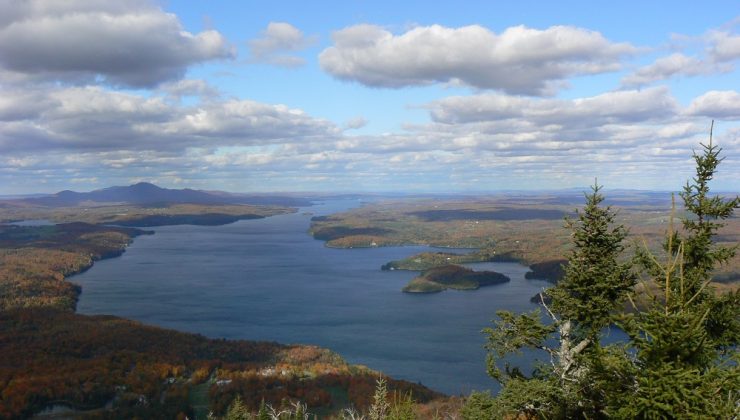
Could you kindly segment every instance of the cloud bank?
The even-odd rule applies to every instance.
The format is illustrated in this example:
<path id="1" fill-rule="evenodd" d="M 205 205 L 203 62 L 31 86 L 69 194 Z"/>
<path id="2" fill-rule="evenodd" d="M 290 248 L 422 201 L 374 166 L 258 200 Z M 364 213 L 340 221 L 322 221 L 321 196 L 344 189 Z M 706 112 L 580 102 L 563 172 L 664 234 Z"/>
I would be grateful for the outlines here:
<path id="1" fill-rule="evenodd" d="M 0 179 L 12 183 L 19 179 L 17 173 L 34 174 L 37 180 L 96 179 L 104 185 L 115 179 L 147 179 L 164 183 L 238 190 L 287 189 L 333 189 L 356 190 L 384 188 L 398 190 L 481 190 L 503 188 L 552 188 L 592 182 L 594 176 L 611 187 L 658 187 L 665 174 L 689 168 L 690 150 L 706 139 L 709 118 L 740 121 L 740 93 L 733 91 L 709 92 L 694 99 L 690 105 L 682 106 L 665 87 L 613 92 L 575 99 L 534 98 L 496 93 L 449 97 L 425 104 L 431 122 L 408 125 L 401 131 L 385 135 L 352 135 L 346 130 L 362 126 L 364 119 L 352 119 L 341 127 L 291 107 L 214 96 L 191 105 L 188 101 L 176 102 L 167 91 L 148 97 L 96 87 L 58 87 L 54 89 L 21 89 L 9 91 L 0 99 Z M 715 135 L 731 164 L 740 158 L 740 136 L 731 128 Z M 182 84 L 200 92 L 202 84 L 184 80 Z"/>
<path id="2" fill-rule="evenodd" d="M 126 93 L 108 91 L 100 87 L 88 87 L 45 89 L 7 91 L 0 99 L 0 154 L 20 151 L 31 152 L 52 150 L 83 151 L 87 150 L 182 151 L 190 147 L 211 147 L 263 145 L 288 141 L 298 142 L 307 138 L 331 138 L 340 131 L 332 123 L 311 117 L 299 110 L 280 105 L 270 105 L 247 100 L 226 100 L 208 101 L 189 106 L 164 100 L 161 96 L 147 97 Z"/>

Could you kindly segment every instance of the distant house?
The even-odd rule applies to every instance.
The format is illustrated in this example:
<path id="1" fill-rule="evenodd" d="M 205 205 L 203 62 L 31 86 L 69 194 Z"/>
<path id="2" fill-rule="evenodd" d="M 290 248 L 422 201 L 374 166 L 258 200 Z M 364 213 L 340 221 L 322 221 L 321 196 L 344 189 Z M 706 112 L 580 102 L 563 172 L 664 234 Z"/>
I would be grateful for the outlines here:
<path id="1" fill-rule="evenodd" d="M 274 367 L 268 367 L 261 370 L 260 369 L 259 375 L 264 376 L 274 376 L 276 373 L 276 371 Z"/>

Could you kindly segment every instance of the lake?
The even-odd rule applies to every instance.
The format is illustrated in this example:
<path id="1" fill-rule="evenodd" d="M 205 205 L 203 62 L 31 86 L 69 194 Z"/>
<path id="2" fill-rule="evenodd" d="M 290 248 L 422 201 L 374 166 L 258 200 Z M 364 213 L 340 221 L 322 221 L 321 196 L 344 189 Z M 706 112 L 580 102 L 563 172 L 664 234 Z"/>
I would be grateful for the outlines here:
<path id="1" fill-rule="evenodd" d="M 515 263 L 485 263 L 468 265 L 473 268 L 499 271 L 511 277 L 511 282 L 470 291 L 446 291 L 438 294 L 416 295 L 401 293 L 401 288 L 418 273 L 407 271 L 380 271 L 381 264 L 430 249 L 421 246 L 350 249 L 330 249 L 307 233 L 312 215 L 324 215 L 358 206 L 357 200 L 333 200 L 302 209 L 297 213 L 218 226 L 170 226 L 154 228 L 155 235 L 138 237 L 121 257 L 96 262 L 93 268 L 70 279 L 83 287 L 77 311 L 84 314 L 111 314 L 169 328 L 198 333 L 215 338 L 259 340 L 320 345 L 337 352 L 351 363 L 366 365 L 394 377 L 420 383 L 448 394 L 467 393 L 471 390 L 498 389 L 496 383 L 486 375 L 483 328 L 489 325 L 497 310 L 529 311 L 537 307 L 528 299 L 548 284 L 543 281 L 523 279 L 528 267 Z"/>

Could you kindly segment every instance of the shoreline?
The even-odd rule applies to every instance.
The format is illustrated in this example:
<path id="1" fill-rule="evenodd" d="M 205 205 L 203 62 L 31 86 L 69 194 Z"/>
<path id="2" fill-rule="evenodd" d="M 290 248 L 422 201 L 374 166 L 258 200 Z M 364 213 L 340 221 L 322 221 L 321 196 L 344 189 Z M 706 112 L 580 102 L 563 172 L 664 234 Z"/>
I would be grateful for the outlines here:
<path id="1" fill-rule="evenodd" d="M 25 332 L 21 330 L 8 330 L 4 333 L 10 337 L 20 334 L 30 334 L 28 338 L 33 339 L 36 346 L 46 346 L 47 328 L 58 324 L 70 329 L 65 335 L 72 343 L 76 342 L 74 336 L 85 337 L 89 328 L 102 331 L 110 329 L 113 325 L 128 325 L 126 335 L 135 341 L 130 346 L 135 346 L 139 340 L 134 338 L 140 333 L 160 335 L 162 339 L 172 335 L 180 336 L 188 340 L 202 340 L 210 346 L 253 346 L 262 345 L 263 341 L 255 341 L 247 338 L 229 339 L 206 336 L 202 334 L 185 332 L 178 329 L 159 326 L 155 323 L 146 323 L 119 316 L 99 314 L 80 314 L 76 308 L 84 287 L 74 281 L 74 276 L 84 273 L 93 268 L 96 262 L 122 256 L 140 235 L 154 235 L 155 231 L 138 229 L 109 227 L 115 232 L 125 232 L 128 238 L 122 246 L 111 240 L 103 241 L 97 244 L 101 247 L 98 253 L 84 252 L 87 243 L 81 244 L 65 237 L 68 243 L 66 252 L 71 253 L 70 249 L 74 249 L 80 258 L 77 265 L 70 265 L 60 273 L 63 277 L 58 280 L 74 288 L 76 292 L 73 306 L 62 306 L 10 307 L 0 312 L 2 322 L 11 321 L 19 317 L 27 323 L 29 319 L 35 319 L 43 329 L 36 332 Z M 263 342 L 283 349 L 270 358 L 282 359 L 291 348 L 296 350 L 296 363 L 302 364 L 299 350 L 304 349 L 325 354 L 317 363 L 328 363 L 335 367 L 321 367 L 320 369 L 338 370 L 340 376 L 354 378 L 358 381 L 372 382 L 381 372 L 347 362 L 344 358 L 327 347 L 299 344 L 280 344 L 276 342 Z M 61 403 L 75 412 L 79 411 L 86 412 L 107 409 L 107 404 L 114 399 L 118 400 L 126 395 L 109 390 L 105 392 L 113 392 L 105 402 L 84 404 L 54 395 L 50 401 L 37 400 L 37 404 L 28 405 L 24 410 L 31 410 L 30 415 L 42 414 L 44 410 L 57 406 Z M 112 339 L 116 334 L 109 337 L 103 333 L 102 338 L 91 336 L 78 342 L 85 344 L 85 348 L 93 349 L 93 356 L 76 355 L 68 360 L 60 361 L 57 366 L 62 367 L 82 363 L 91 356 L 90 364 L 102 357 L 100 353 L 115 352 L 118 346 L 109 344 L 95 344 L 95 341 Z M 439 398 L 449 398 L 446 394 L 417 384 L 413 382 L 391 378 L 396 385 L 404 388 L 413 387 L 415 395 L 422 395 L 422 401 Z M 38 383 L 39 373 L 22 366 L 35 364 L 34 358 L 24 358 L 22 352 L 14 355 L 20 361 L 13 366 L 6 366 L 7 369 L 21 369 L 15 374 L 24 377 L 31 384 Z M 175 387 L 182 383 L 187 383 L 188 376 L 194 372 L 195 367 L 186 367 L 183 378 L 178 377 Z M 107 226 L 86 226 L 103 237 L 112 230 L 106 230 Z M 8 337 L 8 343 L 16 347 L 22 342 Z M 290 376 L 281 380 L 291 383 L 300 379 Z M 173 387 L 159 384 L 165 390 Z M 185 361 L 186 365 L 190 366 L 193 362 Z M 268 363 L 263 369 L 271 369 Z M 113 236 L 119 240 L 124 236 Z M 102 248 L 103 243 L 108 247 L 116 248 Z M 47 376 L 52 370 L 46 372 L 43 377 Z M 236 370 L 233 377 L 239 377 Z M 150 350 L 142 350 L 145 355 Z M 300 386 L 313 386 L 309 383 Z M 84 228 L 84 223 L 77 226 Z M 290 358 L 285 363 L 292 363 Z M 336 401 L 331 404 L 342 403 Z M 178 363 L 174 361 L 166 363 Z"/>

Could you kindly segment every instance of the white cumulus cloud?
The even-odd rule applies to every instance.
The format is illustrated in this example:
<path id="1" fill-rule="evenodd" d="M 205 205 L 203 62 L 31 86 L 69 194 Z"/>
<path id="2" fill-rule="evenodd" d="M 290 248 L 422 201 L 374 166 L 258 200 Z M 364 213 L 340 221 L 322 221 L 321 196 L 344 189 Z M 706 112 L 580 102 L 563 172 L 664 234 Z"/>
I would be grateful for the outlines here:
<path id="1" fill-rule="evenodd" d="M 677 112 L 678 105 L 666 87 L 657 87 L 639 91 L 635 90 L 609 92 L 596 96 L 570 100 L 550 99 L 538 99 L 498 94 L 483 94 L 479 95 L 450 97 L 428 104 L 434 121 L 451 124 L 516 119 L 523 119 L 529 122 L 544 125 L 553 124 L 561 126 L 572 125 L 587 125 L 594 126 L 613 123 L 647 121 L 672 115 Z"/>
<path id="2" fill-rule="evenodd" d="M 568 77 L 614 71 L 620 68 L 620 58 L 637 50 L 629 44 L 611 42 L 597 32 L 570 26 L 555 26 L 542 30 L 520 26 L 510 27 L 499 35 L 479 25 L 451 28 L 438 25 L 418 27 L 397 36 L 379 26 L 363 24 L 349 27 L 333 33 L 334 46 L 325 49 L 319 57 L 322 68 L 339 79 L 355 81 L 369 86 L 395 88 L 443 83 L 460 83 L 482 89 L 497 89 L 509 93 L 535 95 L 549 94 Z"/>
<path id="3" fill-rule="evenodd" d="M 368 124 L 368 120 L 365 118 L 361 116 L 357 116 L 352 118 L 351 118 L 345 122 L 344 127 L 344 128 L 349 130 L 354 129 L 359 129 L 364 127 Z"/>
<path id="4" fill-rule="evenodd" d="M 304 49 L 311 45 L 315 40 L 311 37 L 307 37 L 297 28 L 289 23 L 281 22 L 270 22 L 260 38 L 250 40 L 248 43 L 251 55 L 250 61 L 254 62 L 265 63 L 287 67 L 297 67 L 305 64 L 305 60 L 299 56 L 287 54 L 291 52 L 295 53 Z"/>
<path id="5" fill-rule="evenodd" d="M 708 36 L 711 44 L 709 51 L 710 55 L 715 61 L 722 62 L 728 62 L 740 59 L 740 35 L 731 33 L 726 31 L 711 31 Z"/>
<path id="6" fill-rule="evenodd" d="M 694 99 L 687 110 L 687 114 L 697 116 L 704 116 L 710 118 L 729 120 L 740 120 L 740 93 L 731 90 L 729 91 L 710 91 Z"/>
<path id="7" fill-rule="evenodd" d="M 675 53 L 668 56 L 656 59 L 652 64 L 639 68 L 634 73 L 627 76 L 622 79 L 623 86 L 638 86 L 643 85 L 677 76 L 694 76 L 704 74 L 709 74 L 718 70 L 717 66 L 712 63 L 700 60 L 695 57 L 690 57 L 680 53 Z"/>
<path id="8" fill-rule="evenodd" d="M 0 21 L 0 66 L 7 80 L 46 80 L 79 83 L 102 81 L 109 84 L 139 87 L 151 87 L 163 82 L 181 78 L 190 65 L 210 60 L 233 58 L 234 50 L 220 33 L 214 30 L 208 30 L 195 34 L 185 31 L 177 16 L 165 12 L 151 2 L 138 0 L 96 1 L 31 0 L 25 1 L 5 0 L 0 3 L 3 17 Z"/>

